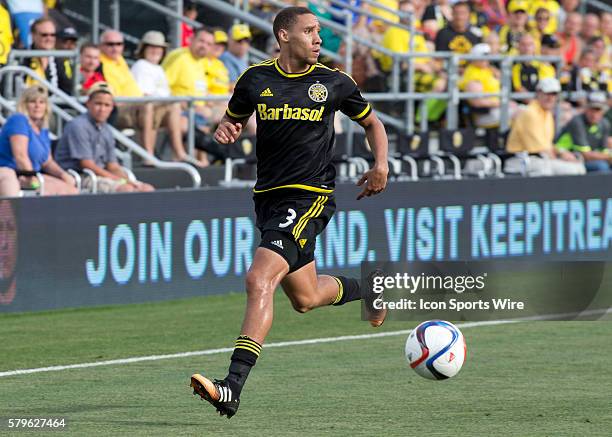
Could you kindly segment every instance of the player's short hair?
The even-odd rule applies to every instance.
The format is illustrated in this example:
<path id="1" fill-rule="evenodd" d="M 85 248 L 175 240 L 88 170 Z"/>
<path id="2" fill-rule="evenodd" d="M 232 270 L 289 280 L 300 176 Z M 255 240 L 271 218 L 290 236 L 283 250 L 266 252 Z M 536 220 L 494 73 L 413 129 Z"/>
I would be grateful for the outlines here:
<path id="1" fill-rule="evenodd" d="M 281 29 L 289 30 L 297 21 L 298 17 L 302 15 L 308 14 L 315 15 L 312 11 L 305 7 L 286 7 L 279 12 L 276 16 L 273 23 L 273 32 L 275 37 L 280 45 L 280 40 L 278 34 Z"/>

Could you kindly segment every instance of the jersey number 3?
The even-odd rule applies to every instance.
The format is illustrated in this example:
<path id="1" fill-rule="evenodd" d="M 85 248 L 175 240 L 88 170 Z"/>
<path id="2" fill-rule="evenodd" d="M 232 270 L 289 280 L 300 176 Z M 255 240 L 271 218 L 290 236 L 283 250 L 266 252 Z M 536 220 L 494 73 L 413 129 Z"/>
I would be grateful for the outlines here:
<path id="1" fill-rule="evenodd" d="M 291 225 L 296 217 L 296 213 L 294 209 L 290 208 L 288 210 L 288 214 L 285 222 L 279 224 L 280 229 L 281 228 L 285 228 Z"/>

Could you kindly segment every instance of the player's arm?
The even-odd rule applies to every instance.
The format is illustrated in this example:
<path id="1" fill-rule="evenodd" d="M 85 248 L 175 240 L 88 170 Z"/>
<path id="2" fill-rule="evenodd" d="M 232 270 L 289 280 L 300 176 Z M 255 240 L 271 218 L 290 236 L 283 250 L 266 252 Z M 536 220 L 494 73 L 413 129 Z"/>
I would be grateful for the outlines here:
<path id="1" fill-rule="evenodd" d="M 240 119 L 235 119 L 224 114 L 216 130 L 214 135 L 214 139 L 221 144 L 229 144 L 237 141 L 241 134 L 243 126 L 245 126 L 250 116 Z"/>
<path id="2" fill-rule="evenodd" d="M 214 139 L 221 144 L 229 144 L 237 141 L 241 134 L 244 126 L 245 126 L 254 110 L 254 105 L 251 99 L 249 88 L 251 87 L 251 72 L 248 68 L 237 80 L 232 96 L 228 104 L 226 112 L 219 123 L 214 135 Z"/>
<path id="3" fill-rule="evenodd" d="M 361 186 L 365 183 L 364 188 L 358 196 L 357 200 L 377 194 L 385 189 L 389 170 L 388 165 L 388 140 L 384 126 L 372 110 L 368 116 L 358 122 L 365 130 L 367 140 L 374 156 L 375 161 L 373 167 L 362 176 L 357 185 Z"/>

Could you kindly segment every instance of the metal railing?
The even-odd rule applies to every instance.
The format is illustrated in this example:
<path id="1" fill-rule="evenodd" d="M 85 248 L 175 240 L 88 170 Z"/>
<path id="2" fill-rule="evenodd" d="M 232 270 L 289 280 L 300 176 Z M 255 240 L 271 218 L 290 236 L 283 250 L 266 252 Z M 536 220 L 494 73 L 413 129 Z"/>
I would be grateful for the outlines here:
<path id="1" fill-rule="evenodd" d="M 72 93 L 76 96 L 78 89 L 78 85 L 80 81 L 80 71 L 77 69 L 80 64 L 80 54 L 78 50 L 32 50 L 13 50 L 8 54 L 7 64 L 10 65 L 16 61 L 20 61 L 28 58 L 53 56 L 57 58 L 66 58 L 72 60 L 73 70 L 73 86 Z M 10 74 L 8 80 L 5 82 L 4 97 L 12 96 L 12 89 L 13 79 Z"/>
<path id="2" fill-rule="evenodd" d="M 190 165 L 185 163 L 169 162 L 161 161 L 153 155 L 149 153 L 139 145 L 121 132 L 111 126 L 111 130 L 116 141 L 123 145 L 132 153 L 137 155 L 143 159 L 152 162 L 157 167 L 163 169 L 174 169 L 184 171 L 188 173 L 192 180 L 194 189 L 201 186 L 201 177 L 198 171 Z M 27 67 L 19 66 L 7 66 L 0 69 L 0 79 L 9 74 L 14 73 L 19 73 L 30 77 L 48 89 L 53 95 L 52 105 L 58 101 L 80 113 L 85 113 L 87 110 L 77 99 L 67 94 L 44 78 L 40 77 L 37 73 Z M 10 101 L 0 96 L 0 100 L 5 107 L 10 107 Z M 64 118 L 71 117 L 68 113 L 62 110 L 57 112 L 60 117 Z M 58 110 L 57 105 L 53 110 Z"/>

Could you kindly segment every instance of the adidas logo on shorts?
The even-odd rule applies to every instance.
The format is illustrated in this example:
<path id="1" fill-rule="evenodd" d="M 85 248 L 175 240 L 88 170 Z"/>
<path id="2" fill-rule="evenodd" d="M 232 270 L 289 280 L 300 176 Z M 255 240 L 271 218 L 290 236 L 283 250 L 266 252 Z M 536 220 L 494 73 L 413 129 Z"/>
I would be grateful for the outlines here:
<path id="1" fill-rule="evenodd" d="M 274 240 L 276 241 L 272 241 L 270 244 L 274 245 L 284 250 L 283 244 L 282 240 Z"/>

